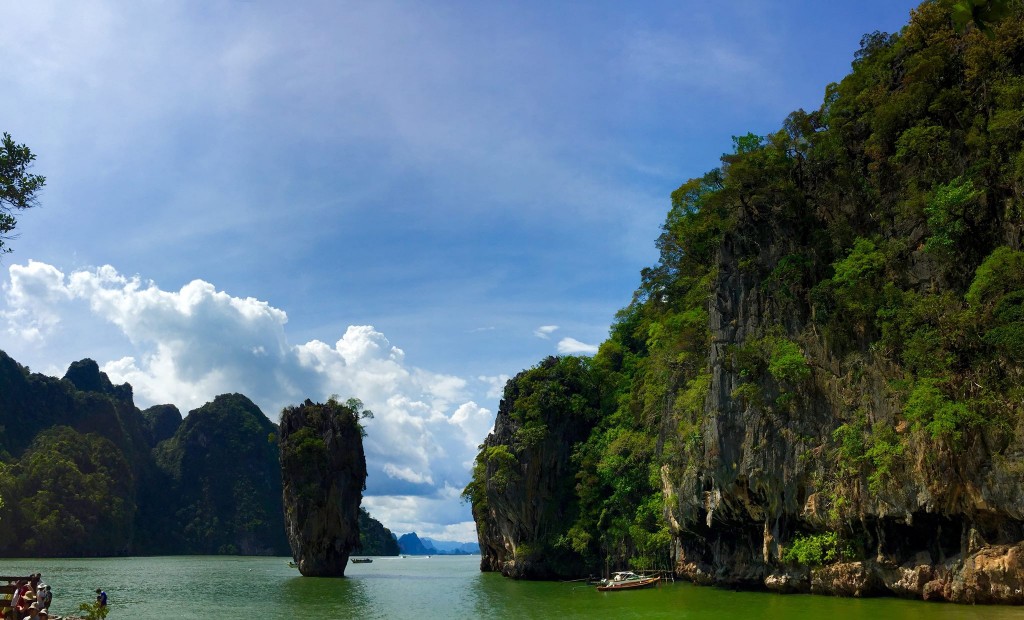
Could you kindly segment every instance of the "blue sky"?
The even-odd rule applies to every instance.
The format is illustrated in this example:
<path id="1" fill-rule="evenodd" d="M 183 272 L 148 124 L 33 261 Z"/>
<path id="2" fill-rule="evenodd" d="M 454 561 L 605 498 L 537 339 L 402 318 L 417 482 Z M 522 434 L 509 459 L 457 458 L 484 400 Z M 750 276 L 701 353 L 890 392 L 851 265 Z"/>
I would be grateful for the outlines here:
<path id="1" fill-rule="evenodd" d="M 333 395 L 360 397 L 377 415 L 367 426 L 368 480 L 364 505 L 396 533 L 412 531 L 439 539 L 475 540 L 469 510 L 457 500 L 478 445 L 491 427 L 504 380 L 550 354 L 591 352 L 606 336 L 615 312 L 629 302 L 641 269 L 657 260 L 654 246 L 673 188 L 715 166 L 735 135 L 776 131 L 791 110 L 818 108 L 826 85 L 845 75 L 863 33 L 899 30 L 914 4 L 900 0 L 676 2 L 272 2 L 259 0 L 158 2 L 1 0 L 0 127 L 38 154 L 35 171 L 48 177 L 40 207 L 21 215 L 13 248 L 0 265 L 0 348 L 35 371 L 61 376 L 72 361 L 91 356 L 117 382 L 131 382 L 140 408 L 170 401 L 185 413 L 224 392 L 246 393 L 275 421 L 282 406 Z"/>

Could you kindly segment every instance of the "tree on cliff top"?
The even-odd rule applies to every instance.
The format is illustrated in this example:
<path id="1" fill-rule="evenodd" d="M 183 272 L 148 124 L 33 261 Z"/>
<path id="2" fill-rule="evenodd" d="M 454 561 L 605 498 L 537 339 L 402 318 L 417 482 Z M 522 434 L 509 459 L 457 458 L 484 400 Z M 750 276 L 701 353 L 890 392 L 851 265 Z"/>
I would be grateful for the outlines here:
<path id="1" fill-rule="evenodd" d="M 280 424 L 280 469 L 283 486 L 284 518 L 289 543 L 299 571 L 304 576 L 320 576 L 343 577 L 350 552 L 360 545 L 359 509 L 366 480 L 366 465 L 362 442 L 363 430 L 358 420 L 369 415 L 355 398 L 345 405 L 332 396 L 326 403 L 315 403 L 308 399 L 301 405 L 282 409 Z"/>
<path id="2" fill-rule="evenodd" d="M 45 177 L 27 172 L 36 157 L 26 145 L 15 143 L 10 134 L 5 132 L 0 143 L 0 253 L 8 253 L 12 251 L 5 243 L 14 237 L 10 234 L 17 225 L 14 210 L 23 210 L 37 205 L 36 194 L 45 184 Z"/>

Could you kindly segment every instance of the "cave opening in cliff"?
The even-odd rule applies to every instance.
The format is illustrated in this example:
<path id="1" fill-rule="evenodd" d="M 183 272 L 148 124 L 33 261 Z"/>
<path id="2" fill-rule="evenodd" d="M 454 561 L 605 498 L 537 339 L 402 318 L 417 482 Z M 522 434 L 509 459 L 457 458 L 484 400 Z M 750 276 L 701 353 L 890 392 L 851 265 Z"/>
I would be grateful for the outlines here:
<path id="1" fill-rule="evenodd" d="M 964 528 L 964 520 L 962 516 L 949 516 L 925 512 L 914 512 L 909 519 L 884 518 L 877 524 L 878 550 L 882 556 L 896 561 L 901 564 L 912 560 L 921 553 L 927 553 L 932 563 L 942 562 L 961 553 Z"/>

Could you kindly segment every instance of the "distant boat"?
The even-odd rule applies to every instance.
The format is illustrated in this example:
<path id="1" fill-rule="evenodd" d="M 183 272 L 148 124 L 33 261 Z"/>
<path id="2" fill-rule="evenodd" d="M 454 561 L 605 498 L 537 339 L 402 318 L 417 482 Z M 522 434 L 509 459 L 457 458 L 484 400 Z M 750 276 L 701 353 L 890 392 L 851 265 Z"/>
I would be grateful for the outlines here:
<path id="1" fill-rule="evenodd" d="M 624 590 L 641 589 L 655 586 L 660 580 L 660 576 L 649 577 L 642 575 L 638 575 L 630 571 L 621 571 L 613 574 L 612 580 L 604 580 L 601 584 L 597 586 L 597 590 L 602 592 Z"/>
<path id="2" fill-rule="evenodd" d="M 297 568 L 297 564 L 293 561 L 289 561 L 287 565 L 291 568 Z"/>
<path id="3" fill-rule="evenodd" d="M 370 558 L 351 558 L 351 562 L 356 564 L 371 563 L 374 561 Z"/>

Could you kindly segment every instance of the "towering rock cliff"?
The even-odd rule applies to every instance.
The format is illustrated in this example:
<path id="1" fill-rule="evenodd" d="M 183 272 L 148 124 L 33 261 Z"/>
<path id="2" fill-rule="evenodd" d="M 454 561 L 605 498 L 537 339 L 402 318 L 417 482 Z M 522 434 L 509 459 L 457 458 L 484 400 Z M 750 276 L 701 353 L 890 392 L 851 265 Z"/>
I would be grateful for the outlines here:
<path id="1" fill-rule="evenodd" d="M 354 551 L 363 555 L 384 556 L 396 556 L 401 553 L 400 546 L 393 533 L 381 523 L 369 515 L 364 509 L 360 507 L 358 520 L 360 544 Z"/>
<path id="2" fill-rule="evenodd" d="M 662 481 L 677 547 L 679 573 L 700 582 L 855 595 L 887 593 L 964 602 L 1023 603 L 1021 439 L 1021 311 L 1021 190 L 1006 175 L 1006 162 L 1021 162 L 1021 8 L 1018 2 L 990 38 L 972 27 L 957 33 L 940 3 L 924 3 L 900 36 L 868 35 L 850 77 L 830 89 L 828 102 L 816 116 L 793 114 L 785 130 L 750 152 L 726 158 L 724 198 L 733 204 L 715 256 L 708 318 L 710 382 L 699 423 L 700 443 L 692 450 L 666 455 Z M 1011 100 L 985 97 L 986 88 L 1014 94 L 1014 110 L 1000 108 Z M 1003 133 L 1007 115 L 1014 115 L 1012 137 Z"/>
<path id="3" fill-rule="evenodd" d="M 173 405 L 155 406 L 142 413 L 134 405 L 131 385 L 113 385 L 94 360 L 75 361 L 62 379 L 32 373 L 0 351 L 0 495 L 4 500 L 0 508 L 0 552 L 8 557 L 93 556 L 167 554 L 286 554 L 275 425 L 249 399 L 239 395 L 225 395 L 190 413 L 184 421 Z"/>
<path id="4" fill-rule="evenodd" d="M 201 554 L 283 555 L 288 552 L 281 504 L 281 478 L 275 442 L 276 427 L 251 400 L 240 394 L 224 394 L 188 414 L 172 437 L 161 443 L 155 452 L 165 482 L 162 486 L 164 497 L 173 498 L 174 505 L 167 507 L 165 514 L 172 517 L 163 543 L 168 552 L 177 548 L 185 548 Z"/>
<path id="5" fill-rule="evenodd" d="M 94 360 L 85 359 L 71 364 L 63 379 L 34 374 L 0 351 L 0 498 L 0 552 L 8 557 L 68 557 L 169 554 L 287 555 L 277 428 L 245 395 L 227 393 L 188 413 L 184 420 L 175 405 L 158 405 L 141 412 L 134 405 L 131 385 L 114 385 Z M 399 549 L 391 532 L 365 512 L 359 511 L 359 539 L 365 554 L 396 555 Z M 372 415 L 352 399 L 356 418 Z"/>
<path id="6" fill-rule="evenodd" d="M 280 456 L 287 537 L 299 570 L 305 576 L 343 576 L 350 553 L 360 545 L 359 507 L 365 487 L 366 467 L 362 444 L 362 429 L 359 423 L 360 409 L 356 400 L 343 404 L 331 398 L 325 405 L 306 400 L 301 406 L 286 408 L 282 413 L 280 428 Z"/>
<path id="7" fill-rule="evenodd" d="M 616 565 L 670 562 L 678 574 L 701 583 L 852 595 L 887 594 L 964 602 L 1024 603 L 1024 425 L 1024 149 L 1024 5 L 1000 1 L 971 21 L 942 1 L 922 3 L 901 33 L 865 35 L 848 78 L 829 86 L 820 110 L 794 112 L 775 135 L 738 137 L 719 168 L 678 188 L 658 244 L 662 260 L 643 272 L 641 285 L 591 364 L 592 381 L 607 395 L 587 437 L 563 436 L 568 462 L 521 449 L 504 429 L 515 417 L 500 413 L 467 493 L 474 505 L 487 570 L 505 570 L 510 540 L 543 561 L 548 552 L 574 554 L 593 571 Z M 560 467 L 575 491 L 560 508 L 558 537 L 510 533 L 506 525 L 538 510 L 526 499 L 546 488 L 542 474 L 502 499 L 489 479 L 502 447 L 514 472 Z M 532 569 L 538 574 L 567 572 L 550 564 Z"/>
<path id="8" fill-rule="evenodd" d="M 506 385 L 493 432 L 485 440 L 474 474 L 473 512 L 480 535 L 482 571 L 499 571 L 507 576 L 522 578 L 547 578 L 584 569 L 579 558 L 554 544 L 574 518 L 575 496 L 571 462 L 572 446 L 588 436 L 598 409 L 596 388 L 590 383 L 589 365 L 583 359 L 551 357 L 534 368 L 520 373 Z"/>

